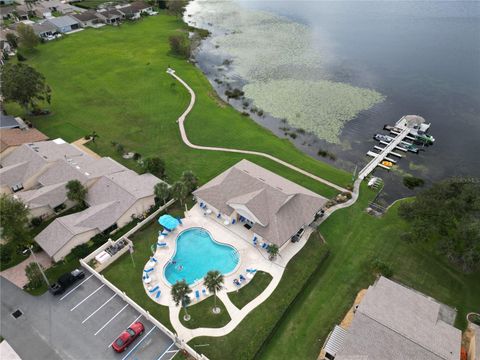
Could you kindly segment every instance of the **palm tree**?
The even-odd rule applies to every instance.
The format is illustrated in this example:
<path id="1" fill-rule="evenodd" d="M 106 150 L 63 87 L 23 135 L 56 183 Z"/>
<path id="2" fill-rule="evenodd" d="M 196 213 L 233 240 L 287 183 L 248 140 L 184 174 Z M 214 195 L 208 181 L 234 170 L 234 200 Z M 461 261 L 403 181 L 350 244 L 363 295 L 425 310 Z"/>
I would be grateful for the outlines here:
<path id="1" fill-rule="evenodd" d="M 178 281 L 172 286 L 171 293 L 172 297 L 174 301 L 177 306 L 181 303 L 183 308 L 184 308 L 185 312 L 184 320 L 188 322 L 191 318 L 187 311 L 187 307 L 190 303 L 190 297 L 187 295 L 192 292 L 185 280 Z"/>
<path id="2" fill-rule="evenodd" d="M 269 260 L 271 261 L 275 260 L 279 253 L 279 249 L 277 245 L 273 244 L 272 244 L 268 246 L 267 251 L 269 255 Z"/>
<path id="3" fill-rule="evenodd" d="M 183 205 L 183 202 L 188 194 L 188 189 L 186 185 L 181 181 L 176 181 L 171 187 L 171 192 L 172 196 L 180 201 L 181 205 Z"/>
<path id="4" fill-rule="evenodd" d="M 155 185 L 154 189 L 154 193 L 157 198 L 163 202 L 164 206 L 166 202 L 170 196 L 170 188 L 168 184 L 164 182 L 160 182 Z"/>
<path id="5" fill-rule="evenodd" d="M 221 291 L 224 280 L 224 276 L 219 271 L 215 270 L 212 270 L 208 272 L 204 278 L 204 282 L 206 287 L 208 288 L 209 292 L 214 293 L 214 304 L 213 313 L 217 314 L 220 313 L 221 309 L 217 306 L 217 291 Z"/>
<path id="6" fill-rule="evenodd" d="M 198 179 L 196 175 L 190 170 L 189 170 L 182 172 L 181 180 L 187 187 L 189 191 L 190 192 L 196 189 L 198 183 Z"/>

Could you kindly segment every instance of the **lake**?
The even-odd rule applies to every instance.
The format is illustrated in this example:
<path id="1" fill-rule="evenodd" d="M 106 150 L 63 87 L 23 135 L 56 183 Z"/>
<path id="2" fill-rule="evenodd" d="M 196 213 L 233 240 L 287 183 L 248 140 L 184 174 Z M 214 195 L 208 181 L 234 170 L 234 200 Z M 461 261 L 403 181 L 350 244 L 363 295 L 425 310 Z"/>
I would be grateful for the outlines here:
<path id="1" fill-rule="evenodd" d="M 430 133 L 437 141 L 418 155 L 410 153 L 399 161 L 396 169 L 390 172 L 378 168 L 375 173 L 386 181 L 382 196 L 386 202 L 416 193 L 402 186 L 402 177 L 407 174 L 420 177 L 429 183 L 450 177 L 479 178 L 480 171 L 480 2 L 444 1 L 411 2 L 407 1 L 205 1 L 195 0 L 188 5 L 185 18 L 192 25 L 208 29 L 213 34 L 196 49 L 195 56 L 198 65 L 208 77 L 219 94 L 225 99 L 225 90 L 238 88 L 244 90 L 246 99 L 230 99 L 230 103 L 241 111 L 249 112 L 252 118 L 281 137 L 287 137 L 304 152 L 352 172 L 363 167 L 369 160 L 365 153 L 377 144 L 371 137 L 387 124 L 393 124 L 404 115 L 415 114 L 424 117 L 431 125 Z M 319 149 L 325 156 L 318 156 Z"/>

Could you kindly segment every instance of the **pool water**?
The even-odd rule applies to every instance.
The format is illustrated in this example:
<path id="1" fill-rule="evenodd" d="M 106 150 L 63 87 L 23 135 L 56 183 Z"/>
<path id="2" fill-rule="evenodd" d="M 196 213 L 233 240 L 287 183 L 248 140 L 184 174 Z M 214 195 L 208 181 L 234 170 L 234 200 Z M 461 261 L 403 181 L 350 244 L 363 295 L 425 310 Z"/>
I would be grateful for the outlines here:
<path id="1" fill-rule="evenodd" d="M 209 270 L 217 270 L 223 274 L 229 273 L 233 271 L 239 262 L 238 252 L 232 246 L 221 244 L 213 240 L 209 233 L 205 230 L 200 228 L 194 228 L 183 231 L 176 240 L 176 253 L 165 269 L 165 277 L 172 286 L 178 281 L 185 280 L 188 284 L 192 284 L 197 280 L 203 279 Z"/>

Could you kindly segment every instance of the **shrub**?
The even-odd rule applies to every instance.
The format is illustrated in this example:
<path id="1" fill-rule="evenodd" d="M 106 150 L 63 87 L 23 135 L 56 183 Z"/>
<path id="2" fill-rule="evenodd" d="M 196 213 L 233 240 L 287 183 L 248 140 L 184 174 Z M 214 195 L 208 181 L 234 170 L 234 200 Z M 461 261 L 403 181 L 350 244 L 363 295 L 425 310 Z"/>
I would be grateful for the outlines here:
<path id="1" fill-rule="evenodd" d="M 72 249 L 71 253 L 74 257 L 79 259 L 82 258 L 86 257 L 91 251 L 87 243 L 85 243 L 77 246 Z"/>
<path id="2" fill-rule="evenodd" d="M 117 144 L 117 142 L 115 141 L 111 141 L 110 143 L 114 148 Z"/>
<path id="3" fill-rule="evenodd" d="M 100 233 L 91 238 L 92 241 L 96 248 L 102 245 L 108 240 L 108 236 L 103 233 Z"/>
<path id="4" fill-rule="evenodd" d="M 292 139 L 296 139 L 297 138 L 297 134 L 292 132 L 288 134 Z"/>
<path id="5" fill-rule="evenodd" d="M 41 272 L 39 268 L 40 265 L 35 262 L 33 262 L 26 266 L 25 273 L 29 281 L 27 286 L 31 289 L 35 289 L 39 288 L 42 284 L 43 282 L 43 278 Z"/>
<path id="6" fill-rule="evenodd" d="M 141 154 L 136 152 L 133 154 L 133 160 L 137 161 L 141 158 Z"/>
<path id="7" fill-rule="evenodd" d="M 0 244 L 0 262 L 3 264 L 9 263 L 11 260 L 13 253 L 11 246 Z"/>
<path id="8" fill-rule="evenodd" d="M 84 138 L 86 140 L 90 140 L 91 136 L 90 138 L 90 135 L 85 135 Z"/>
<path id="9" fill-rule="evenodd" d="M 17 51 L 16 56 L 18 61 L 23 62 L 21 61 L 25 61 L 27 60 L 26 57 L 24 57 L 21 53 Z"/>
<path id="10" fill-rule="evenodd" d="M 115 146 L 115 151 L 116 149 L 117 153 L 122 154 L 124 154 L 125 149 L 123 145 L 118 143 Z"/>
<path id="11" fill-rule="evenodd" d="M 41 217 L 35 217 L 31 219 L 31 225 L 34 227 L 36 227 L 42 224 L 43 222 L 43 218 Z"/>
<path id="12" fill-rule="evenodd" d="M 244 96 L 244 92 L 241 90 L 237 88 L 236 88 L 232 90 L 227 90 L 225 91 L 225 95 L 229 98 L 237 99 L 243 96 Z"/>
<path id="13" fill-rule="evenodd" d="M 372 269 L 374 273 L 382 275 L 385 277 L 389 278 L 393 276 L 393 271 L 390 266 L 379 259 L 378 258 L 372 261 Z"/>
<path id="14" fill-rule="evenodd" d="M 412 176 L 404 176 L 403 179 L 403 185 L 412 190 L 413 189 L 416 187 L 425 185 L 424 184 L 424 180 L 423 179 Z"/>
<path id="15" fill-rule="evenodd" d="M 190 40 L 187 36 L 186 34 L 178 34 L 174 35 L 171 35 L 169 38 L 170 48 L 172 53 L 176 55 L 180 56 L 184 58 L 189 58 L 191 54 L 191 44 Z"/>

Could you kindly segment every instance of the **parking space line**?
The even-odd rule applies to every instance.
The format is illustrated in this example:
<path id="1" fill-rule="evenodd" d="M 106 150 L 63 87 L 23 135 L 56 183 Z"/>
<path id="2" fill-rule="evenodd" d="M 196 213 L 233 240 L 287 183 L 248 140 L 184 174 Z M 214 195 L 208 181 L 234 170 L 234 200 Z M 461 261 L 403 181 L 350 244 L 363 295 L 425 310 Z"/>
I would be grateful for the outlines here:
<path id="1" fill-rule="evenodd" d="M 131 325 L 137 321 L 142 317 L 141 313 L 130 325 L 129 324 L 127 328 L 131 327 Z M 107 348 L 110 348 L 113 343 L 118 337 L 118 334 L 117 337 L 111 342 L 110 343 Z"/>
<path id="2" fill-rule="evenodd" d="M 121 359 L 124 360 L 140 345 L 149 335 L 152 331 L 156 329 L 156 326 L 154 326 L 135 346 Z"/>
<path id="3" fill-rule="evenodd" d="M 168 360 L 172 360 L 175 356 L 180 350 L 178 349 L 174 352 L 173 356 L 168 359 Z"/>
<path id="4" fill-rule="evenodd" d="M 113 320 L 127 307 L 128 307 L 128 304 L 127 304 L 119 311 L 106 323 L 93 335 L 95 336 L 99 333 Z"/>
<path id="5" fill-rule="evenodd" d="M 172 344 L 156 359 L 159 360 L 167 353 L 168 353 L 171 348 L 175 343 L 176 342 L 172 342 Z"/>
<path id="6" fill-rule="evenodd" d="M 115 297 L 118 295 L 116 293 L 111 297 L 98 308 L 86 318 L 82 321 L 82 325 L 83 324 L 89 319 L 96 313 L 101 309 L 109 302 Z"/>
<path id="7" fill-rule="evenodd" d="M 89 298 L 92 296 L 102 288 L 106 285 L 104 284 L 103 283 L 100 287 L 95 290 L 89 295 L 81 301 L 70 310 L 71 311 L 73 311 L 74 310 Z"/>
<path id="8" fill-rule="evenodd" d="M 59 301 L 63 300 L 65 298 L 69 295 L 79 287 L 93 276 L 93 274 L 92 274 L 88 277 L 78 285 L 62 297 L 61 297 Z"/>

